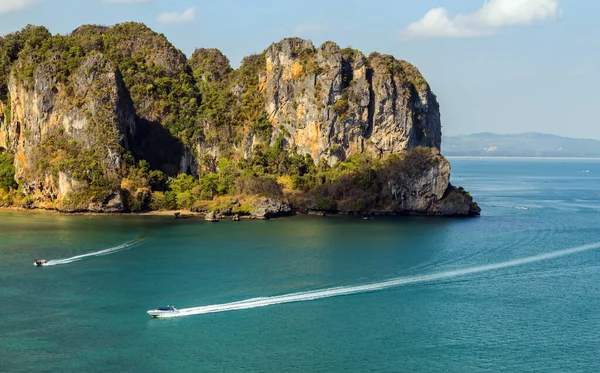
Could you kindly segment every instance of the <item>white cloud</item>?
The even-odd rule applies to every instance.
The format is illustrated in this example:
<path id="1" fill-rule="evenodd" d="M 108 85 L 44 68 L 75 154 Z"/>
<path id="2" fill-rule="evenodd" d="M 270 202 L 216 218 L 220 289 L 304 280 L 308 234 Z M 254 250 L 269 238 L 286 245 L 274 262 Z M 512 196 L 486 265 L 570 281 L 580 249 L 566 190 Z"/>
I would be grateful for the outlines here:
<path id="1" fill-rule="evenodd" d="M 436 8 L 429 10 L 422 19 L 409 25 L 404 31 L 407 36 L 420 37 L 468 37 L 479 36 L 483 34 L 483 30 L 479 30 L 471 27 L 464 20 L 465 16 L 459 15 L 453 18 L 449 17 L 447 11 L 443 8 Z"/>
<path id="2" fill-rule="evenodd" d="M 153 0 L 100 0 L 103 2 L 108 3 L 127 4 L 147 3 L 151 3 L 155 1 Z"/>
<path id="3" fill-rule="evenodd" d="M 161 13 L 158 17 L 158 22 L 168 24 L 171 23 L 183 23 L 190 22 L 194 20 L 196 16 L 196 8 L 191 7 L 182 12 L 169 12 Z"/>
<path id="4" fill-rule="evenodd" d="M 558 0 L 488 0 L 484 5 L 475 15 L 485 25 L 493 27 L 499 27 L 515 25 L 527 25 L 538 21 L 550 19 L 557 19 L 561 13 Z"/>
<path id="5" fill-rule="evenodd" d="M 0 13 L 6 13 L 14 11 L 22 10 L 30 7 L 39 1 L 37 0 L 0 0 Z"/>
<path id="6" fill-rule="evenodd" d="M 531 24 L 537 21 L 560 18 L 561 10 L 559 6 L 559 0 L 486 0 L 482 7 L 472 13 L 450 16 L 444 8 L 435 8 L 427 12 L 424 17 L 406 27 L 403 31 L 404 35 L 410 37 L 472 37 L 492 34 L 502 27 Z"/>

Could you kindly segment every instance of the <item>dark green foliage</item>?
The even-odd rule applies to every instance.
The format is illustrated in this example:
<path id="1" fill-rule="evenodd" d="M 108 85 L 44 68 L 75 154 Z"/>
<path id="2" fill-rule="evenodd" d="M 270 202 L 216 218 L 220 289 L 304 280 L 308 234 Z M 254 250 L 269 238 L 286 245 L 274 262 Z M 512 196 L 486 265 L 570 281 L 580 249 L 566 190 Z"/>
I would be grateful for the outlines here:
<path id="1" fill-rule="evenodd" d="M 44 27 L 29 25 L 23 29 L 14 33 L 9 34 L 0 39 L 0 101 L 6 102 L 8 91 L 7 87 L 10 70 L 22 51 L 25 50 L 26 52 L 33 51 L 43 46 L 51 36 L 50 32 Z M 32 69 L 28 74 L 32 75 Z"/>
<path id="2" fill-rule="evenodd" d="M 90 148 L 85 147 L 77 141 L 68 139 L 61 130 L 49 135 L 35 150 L 34 156 L 37 166 L 35 172 L 42 174 L 49 171 L 57 180 L 59 172 L 63 172 L 87 186 L 78 196 L 78 199 L 86 199 L 92 202 L 101 202 L 114 191 L 119 189 L 119 181 L 115 175 L 108 174 L 102 162 L 106 157 L 106 145 Z"/>
<path id="3" fill-rule="evenodd" d="M 339 116 L 344 116 L 342 115 L 346 114 L 349 109 L 349 104 L 347 100 L 343 99 L 338 99 L 333 106 L 333 109 L 335 113 Z"/>
<path id="4" fill-rule="evenodd" d="M 264 196 L 276 199 L 280 199 L 283 195 L 282 187 L 273 176 L 264 175 L 258 176 L 251 173 L 245 173 L 236 181 L 236 193 L 242 195 L 255 195 Z"/>
<path id="5" fill-rule="evenodd" d="M 265 115 L 263 115 L 255 120 L 252 124 L 251 128 L 253 133 L 261 140 L 266 142 L 270 140 L 273 129 L 273 125 L 270 123 Z"/>
<path id="6" fill-rule="evenodd" d="M 7 92 L 6 97 L 7 102 L 6 103 L 5 114 L 4 112 L 5 117 L 5 121 L 8 125 L 11 121 L 11 103 L 10 92 Z M 1 126 L 5 123 L 0 123 L 0 127 Z"/>
<path id="7" fill-rule="evenodd" d="M 175 136 L 185 143 L 191 143 L 200 136 L 200 129 L 198 125 L 198 112 L 200 101 L 200 95 L 197 89 L 190 69 L 182 52 L 173 47 L 163 35 L 156 33 L 141 23 L 128 22 L 109 28 L 95 26 L 79 27 L 71 36 L 80 44 L 80 48 L 87 53 L 91 51 L 103 52 L 118 67 L 122 74 L 126 86 L 132 98 L 137 113 L 140 117 L 149 121 L 158 121 Z"/>
<path id="8" fill-rule="evenodd" d="M 351 63 L 353 62 L 357 55 L 362 55 L 361 52 L 350 47 L 346 47 L 346 48 L 341 49 L 341 52 L 343 60 L 348 62 Z"/>
<path id="9" fill-rule="evenodd" d="M 259 76 L 266 68 L 265 53 L 244 58 L 239 69 L 232 70 L 227 59 L 217 50 L 210 50 L 202 49 L 195 52 L 189 63 L 193 69 L 196 85 L 201 94 L 202 102 L 199 111 L 200 122 L 205 124 L 206 131 L 205 144 L 219 147 L 221 154 L 226 157 L 231 156 L 231 145 L 240 145 L 247 136 L 249 131 L 253 131 L 262 141 L 267 141 L 270 137 L 271 126 L 264 110 L 264 98 L 259 89 Z M 212 67 L 211 63 L 217 64 Z"/>
<path id="10" fill-rule="evenodd" d="M 288 175 L 292 169 L 292 165 L 290 153 L 285 147 L 285 140 L 283 134 L 279 134 L 272 147 L 268 147 L 265 145 L 260 145 L 255 148 L 248 162 L 248 167 L 256 174 L 260 175 L 264 174 L 279 175 Z"/>
<path id="11" fill-rule="evenodd" d="M 254 122 L 259 118 L 267 116 L 264 109 L 265 102 L 262 94 L 259 89 L 259 76 L 266 68 L 266 59 L 264 51 L 261 55 L 252 55 L 244 58 L 240 67 L 236 72 L 234 79 L 241 87 L 243 92 L 241 99 L 241 106 L 239 109 L 238 117 L 236 125 L 239 126 L 249 125 Z"/>
<path id="12" fill-rule="evenodd" d="M 81 47 L 85 54 L 94 51 L 104 51 L 104 35 L 109 28 L 105 26 L 93 25 L 85 25 L 81 26 L 72 32 L 71 36 L 75 39 L 76 44 Z"/>
<path id="13" fill-rule="evenodd" d="M 384 161 L 383 166 L 390 175 L 392 177 L 397 177 L 399 176 L 410 179 L 416 178 L 424 172 L 430 169 L 439 162 L 439 158 L 435 156 L 435 152 L 430 148 L 418 147 L 401 155 L 389 155 Z"/>
<path id="14" fill-rule="evenodd" d="M 295 187 L 309 196 L 311 208 L 327 211 L 366 211 L 372 209 L 384 210 L 393 205 L 392 195 L 387 182 L 392 181 L 412 180 L 435 165 L 440 161 L 431 148 L 416 148 L 401 155 L 392 155 L 383 160 L 363 155 L 350 157 L 346 161 L 336 164 L 333 168 L 325 167 L 313 171 L 295 179 Z M 304 206 L 295 206 L 299 208 Z"/>
<path id="15" fill-rule="evenodd" d="M 317 52 L 313 49 L 305 48 L 298 53 L 298 58 L 303 69 L 300 76 L 311 75 L 317 75 L 323 72 L 320 67 L 315 58 Z"/>
<path id="16" fill-rule="evenodd" d="M 15 174 L 15 169 L 13 163 L 14 159 L 12 155 L 7 152 L 0 152 L 0 189 L 6 191 L 17 188 L 18 184 L 16 183 L 14 178 Z"/>
<path id="17" fill-rule="evenodd" d="M 216 83 L 225 80 L 227 77 L 233 70 L 228 59 L 217 49 L 206 49 L 203 48 L 195 50 L 189 63 L 193 71 L 195 78 L 199 81 L 215 82 Z"/>
<path id="18" fill-rule="evenodd" d="M 167 177 L 162 171 L 158 170 L 152 170 L 151 172 L 150 170 L 148 177 L 148 181 L 152 189 L 152 190 L 159 191 L 164 191 L 167 187 L 167 182 L 168 178 Z"/>
<path id="19" fill-rule="evenodd" d="M 220 158 L 217 168 L 217 172 L 219 179 L 218 184 L 217 193 L 221 195 L 227 194 L 232 192 L 235 185 L 235 182 L 239 175 L 240 171 L 233 163 L 230 159 L 226 158 Z"/>
<path id="20" fill-rule="evenodd" d="M 197 185 L 198 180 L 190 175 L 181 174 L 174 178 L 170 179 L 168 184 L 170 190 L 176 193 L 180 193 L 188 191 L 191 191 L 193 187 Z"/>
<path id="21" fill-rule="evenodd" d="M 427 86 L 426 81 L 416 67 L 408 62 L 403 60 L 399 60 L 394 57 L 395 56 L 380 54 L 374 51 L 368 58 L 369 65 L 381 72 L 386 72 L 391 75 L 400 79 L 404 86 L 411 88 L 417 91 L 420 91 Z"/>

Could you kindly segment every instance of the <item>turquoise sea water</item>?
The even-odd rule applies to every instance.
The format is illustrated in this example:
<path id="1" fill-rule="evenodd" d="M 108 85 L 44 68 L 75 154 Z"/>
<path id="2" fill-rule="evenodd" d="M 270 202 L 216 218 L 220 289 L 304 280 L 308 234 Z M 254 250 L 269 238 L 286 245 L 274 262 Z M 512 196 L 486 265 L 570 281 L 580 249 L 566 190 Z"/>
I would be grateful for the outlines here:
<path id="1" fill-rule="evenodd" d="M 210 223 L 157 217 L 84 217 L 0 214 L 0 372 L 118 372 L 282 371 L 481 372 L 551 371 L 600 372 L 600 245 L 568 255 L 518 264 L 512 261 L 600 242 L 600 160 L 452 159 L 454 183 L 466 187 L 481 205 L 483 216 L 473 219 L 413 218 L 377 218 L 370 222 L 348 217 L 295 217 L 283 220 Z M 258 302 L 272 305 L 169 319 L 151 319 L 145 312 L 160 305 L 173 304 L 182 309 L 273 296 L 280 297 L 240 304 L 240 309 Z M 34 268 L 33 259 L 61 260 L 53 266 Z M 117 247 L 105 255 L 66 259 Z M 320 289 L 319 300 L 306 301 L 316 293 L 290 295 Z M 509 261 L 509 266 L 482 267 Z"/>

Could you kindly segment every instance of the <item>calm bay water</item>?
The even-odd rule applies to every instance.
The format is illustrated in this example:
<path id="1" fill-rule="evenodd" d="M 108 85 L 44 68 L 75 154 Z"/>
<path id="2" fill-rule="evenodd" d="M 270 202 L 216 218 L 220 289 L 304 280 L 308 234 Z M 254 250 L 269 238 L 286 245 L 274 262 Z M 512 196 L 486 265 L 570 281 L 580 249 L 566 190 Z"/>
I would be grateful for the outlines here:
<path id="1" fill-rule="evenodd" d="M 370 222 L 346 217 L 297 217 L 281 220 L 210 224 L 195 220 L 178 220 L 156 217 L 82 217 L 0 214 L 0 372 L 71 372 L 326 371 L 425 371 L 429 372 L 504 371 L 550 371 L 591 372 L 600 370 L 600 249 L 592 249 L 557 258 L 426 281 L 408 283 L 376 290 L 385 281 L 473 268 L 600 242 L 600 160 L 452 159 L 454 183 L 468 189 L 484 209 L 482 217 L 471 219 L 413 218 L 378 218 Z M 179 308 L 196 307 L 335 287 L 326 294 L 335 295 L 363 284 L 375 284 L 371 292 L 170 319 L 152 319 L 144 312 L 159 305 L 174 304 Z M 133 240 L 140 240 L 114 252 L 41 268 L 32 266 L 34 258 L 63 259 L 117 247 Z"/>

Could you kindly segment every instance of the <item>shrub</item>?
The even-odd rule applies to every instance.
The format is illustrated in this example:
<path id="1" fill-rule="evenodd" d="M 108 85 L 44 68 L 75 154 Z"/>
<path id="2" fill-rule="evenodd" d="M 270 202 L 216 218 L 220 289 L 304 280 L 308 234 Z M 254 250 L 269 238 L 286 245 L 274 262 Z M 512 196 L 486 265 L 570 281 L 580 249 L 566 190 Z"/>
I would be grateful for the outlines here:
<path id="1" fill-rule="evenodd" d="M 334 112 L 339 116 L 346 114 L 349 109 L 349 104 L 347 100 L 343 99 L 339 99 L 334 103 L 333 108 Z"/>
<path id="2" fill-rule="evenodd" d="M 244 195 L 256 195 L 269 197 L 277 199 L 283 197 L 283 191 L 281 186 L 274 177 L 265 175 L 261 176 L 258 176 L 250 174 L 245 174 L 238 179 L 236 185 L 236 193 Z"/>
<path id="3" fill-rule="evenodd" d="M 171 178 L 169 181 L 169 189 L 176 193 L 180 193 L 190 191 L 198 184 L 198 180 L 193 177 L 193 176 L 185 174 L 180 174 L 175 178 Z"/>
<path id="4" fill-rule="evenodd" d="M 193 197 L 190 191 L 184 191 L 186 192 L 178 193 L 176 195 L 176 199 L 177 207 L 183 209 L 189 209 L 193 205 L 194 201 Z"/>
<path id="5" fill-rule="evenodd" d="M 0 153 L 0 189 L 7 191 L 18 188 L 18 184 L 16 183 L 14 178 L 15 174 L 15 168 L 13 163 L 14 159 L 12 155 L 7 152 L 3 152 L 5 153 Z"/>
<path id="6" fill-rule="evenodd" d="M 162 210 L 167 209 L 167 205 L 165 196 L 163 192 L 154 192 L 151 194 L 151 198 L 149 206 L 152 210 Z"/>
<path id="7" fill-rule="evenodd" d="M 202 193 L 203 199 L 212 199 L 216 195 L 217 195 L 220 188 L 219 177 L 216 173 L 209 173 L 202 176 L 200 180 L 200 184 L 202 188 Z"/>

